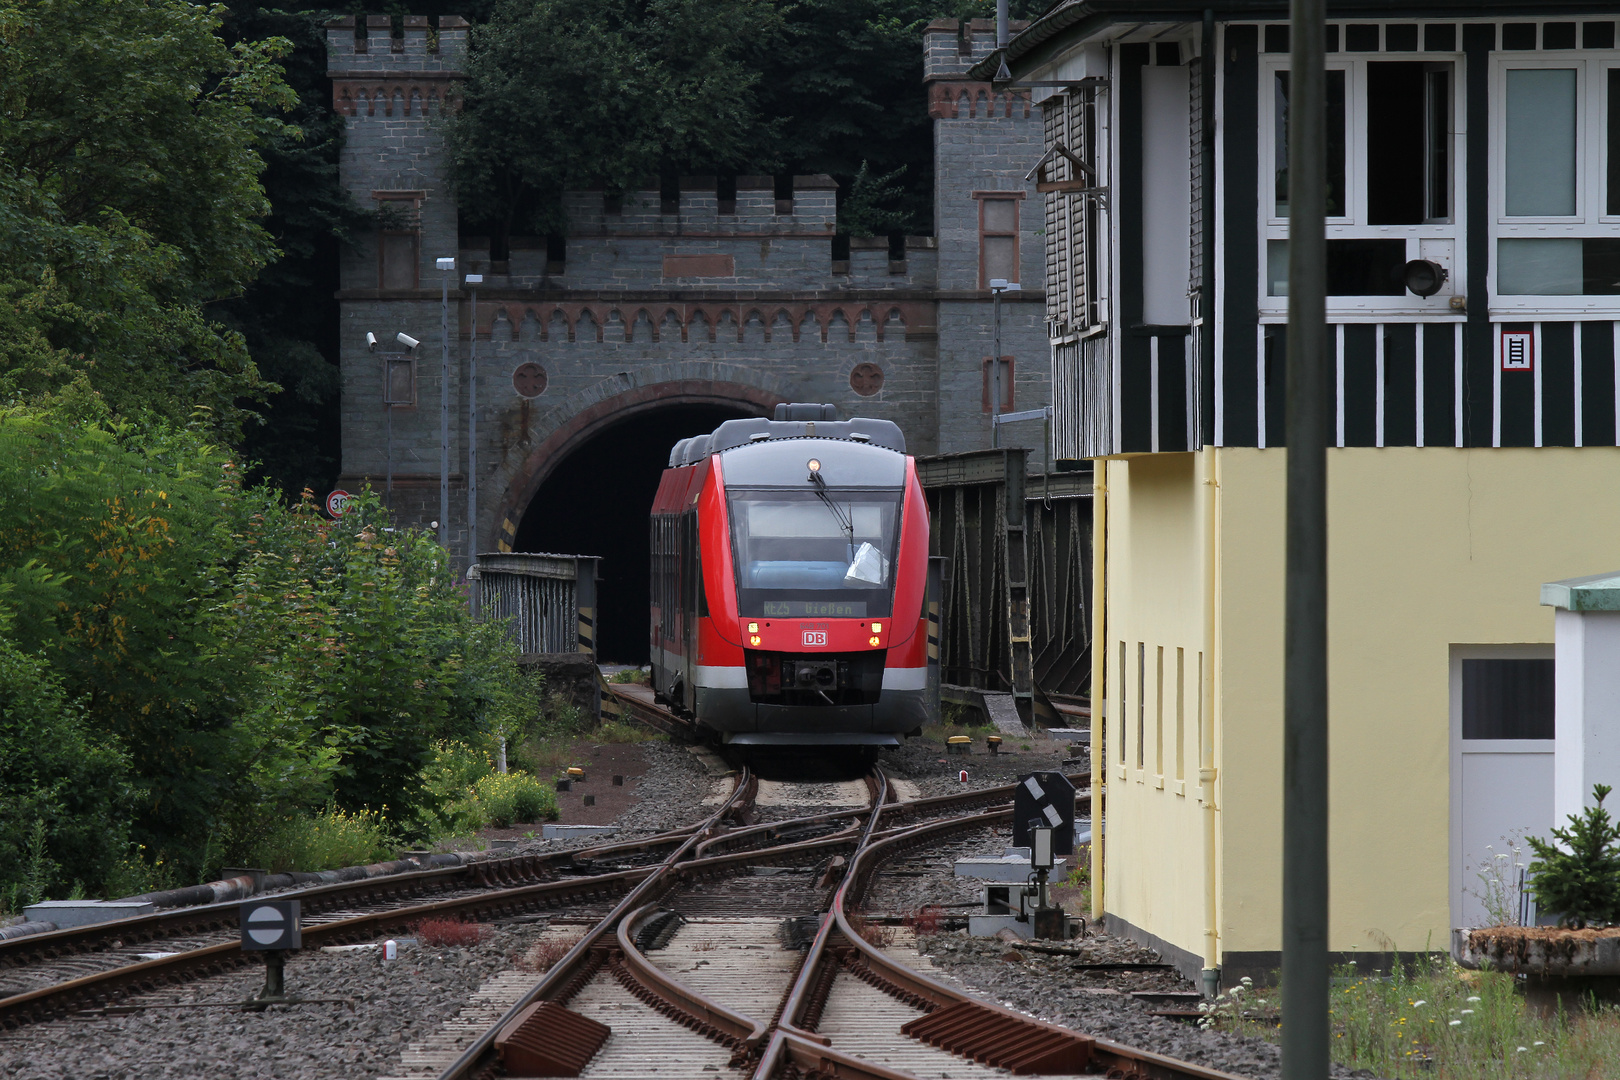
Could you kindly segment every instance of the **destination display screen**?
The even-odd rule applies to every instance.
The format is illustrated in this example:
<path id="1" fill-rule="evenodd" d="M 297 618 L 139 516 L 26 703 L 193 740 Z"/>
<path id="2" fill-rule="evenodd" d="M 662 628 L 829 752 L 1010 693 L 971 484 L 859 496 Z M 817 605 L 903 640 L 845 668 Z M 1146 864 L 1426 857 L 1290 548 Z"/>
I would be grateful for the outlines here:
<path id="1" fill-rule="evenodd" d="M 763 616 L 768 617 L 792 618 L 805 617 L 834 618 L 864 618 L 867 613 L 867 604 L 863 601 L 763 600 Z"/>

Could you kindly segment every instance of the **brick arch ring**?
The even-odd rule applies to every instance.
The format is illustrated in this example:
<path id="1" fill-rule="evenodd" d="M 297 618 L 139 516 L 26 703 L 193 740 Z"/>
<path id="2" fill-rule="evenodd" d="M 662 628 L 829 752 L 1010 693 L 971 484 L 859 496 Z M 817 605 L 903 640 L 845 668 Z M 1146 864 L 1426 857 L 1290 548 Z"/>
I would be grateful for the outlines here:
<path id="1" fill-rule="evenodd" d="M 790 399 L 769 389 L 745 384 L 707 380 L 684 380 L 641 386 L 601 400 L 572 415 L 527 456 L 502 495 L 496 513 L 496 546 L 510 545 L 524 513 L 556 466 L 608 427 L 639 414 L 673 406 L 706 405 L 729 407 L 770 417 L 776 405 Z"/>

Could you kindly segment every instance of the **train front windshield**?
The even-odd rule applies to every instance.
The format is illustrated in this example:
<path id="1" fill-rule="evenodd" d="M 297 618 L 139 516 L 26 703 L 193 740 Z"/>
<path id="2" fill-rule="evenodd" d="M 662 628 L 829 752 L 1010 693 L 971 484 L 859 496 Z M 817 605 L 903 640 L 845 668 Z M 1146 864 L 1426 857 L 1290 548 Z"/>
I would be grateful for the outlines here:
<path id="1" fill-rule="evenodd" d="M 820 490 L 749 490 L 732 492 L 728 498 L 741 616 L 795 618 L 862 618 L 891 614 L 898 527 L 903 490 Z"/>

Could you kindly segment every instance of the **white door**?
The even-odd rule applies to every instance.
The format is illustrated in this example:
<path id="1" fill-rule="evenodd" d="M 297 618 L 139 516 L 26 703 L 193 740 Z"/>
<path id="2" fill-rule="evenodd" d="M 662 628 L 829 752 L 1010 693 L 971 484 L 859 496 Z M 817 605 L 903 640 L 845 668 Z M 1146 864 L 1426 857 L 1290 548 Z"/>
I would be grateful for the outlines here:
<path id="1" fill-rule="evenodd" d="M 1530 862 L 1524 835 L 1547 836 L 1553 821 L 1554 773 L 1554 702 L 1552 645 L 1451 647 L 1451 915 L 1454 928 L 1490 924 L 1492 911 L 1519 915 L 1518 864 Z"/>

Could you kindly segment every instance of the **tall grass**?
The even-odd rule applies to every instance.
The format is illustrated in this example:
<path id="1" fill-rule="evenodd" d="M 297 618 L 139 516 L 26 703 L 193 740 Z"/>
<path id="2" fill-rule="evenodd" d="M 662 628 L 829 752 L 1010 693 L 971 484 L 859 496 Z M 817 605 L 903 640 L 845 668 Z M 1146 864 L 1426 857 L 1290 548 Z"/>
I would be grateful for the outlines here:
<path id="1" fill-rule="evenodd" d="M 1530 1079 L 1620 1077 L 1620 1011 L 1606 1005 L 1573 1014 L 1560 1010 L 1549 1016 L 1527 1005 L 1510 974 L 1498 972 L 1466 972 L 1448 959 L 1385 979 L 1356 978 L 1334 989 L 1333 1000 L 1335 1059 L 1350 1067 L 1370 1069 L 1381 1077 L 1397 1078 L 1438 1076 L 1458 1080 L 1510 1077 Z"/>
<path id="2" fill-rule="evenodd" d="M 1391 977 L 1357 976 L 1351 966 L 1342 970 L 1331 995 L 1333 1059 L 1339 1064 L 1393 1080 L 1502 1080 L 1595 1080 L 1620 1076 L 1620 1008 L 1595 1003 L 1575 1013 L 1558 1009 L 1549 1015 L 1528 1004 L 1510 973 L 1466 971 L 1447 958 L 1396 971 Z M 1228 990 L 1208 1011 L 1204 1025 L 1279 1040 L 1275 990 Z"/>

